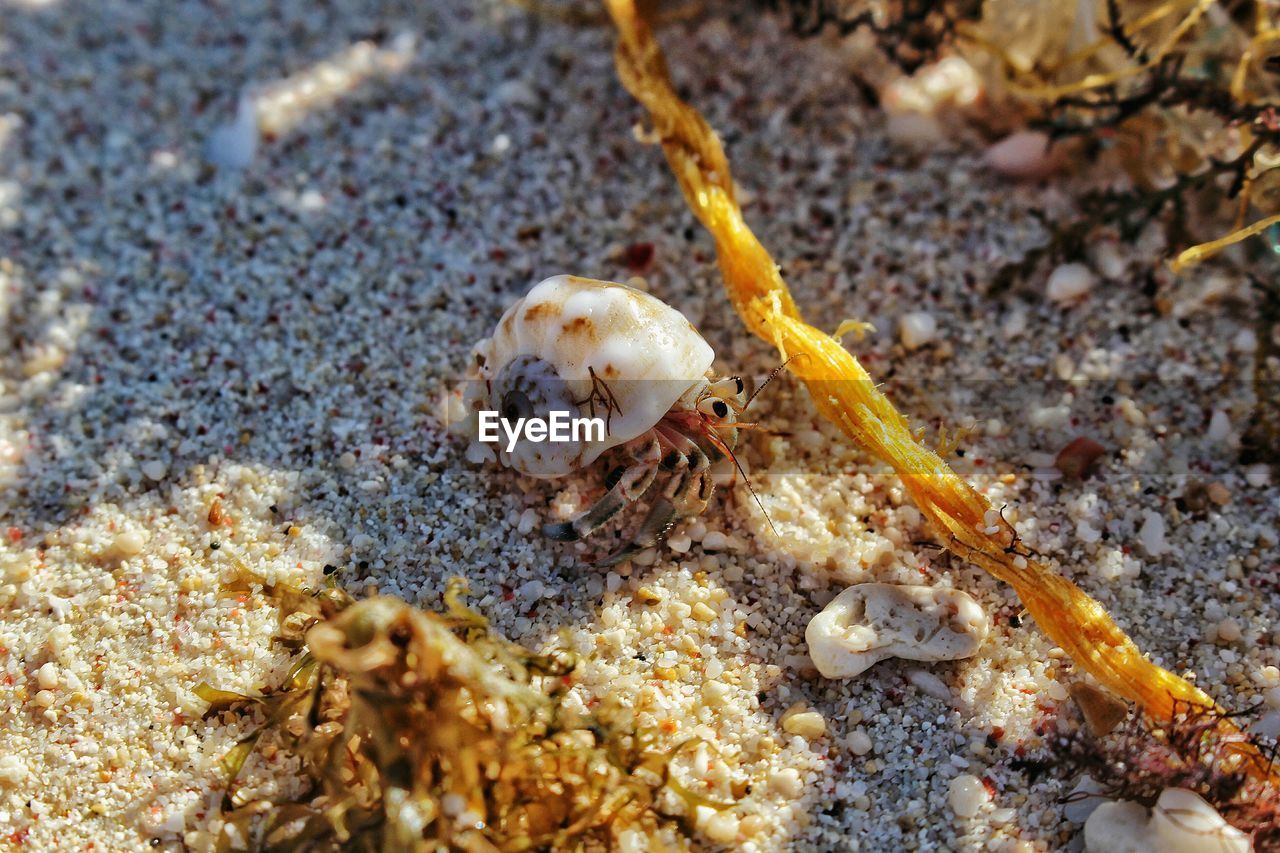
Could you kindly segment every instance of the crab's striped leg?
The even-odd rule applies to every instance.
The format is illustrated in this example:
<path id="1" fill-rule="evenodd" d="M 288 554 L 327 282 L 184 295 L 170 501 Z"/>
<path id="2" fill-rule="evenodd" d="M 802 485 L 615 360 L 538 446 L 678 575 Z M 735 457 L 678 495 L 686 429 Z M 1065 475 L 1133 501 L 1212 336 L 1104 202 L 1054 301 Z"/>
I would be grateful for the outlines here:
<path id="1" fill-rule="evenodd" d="M 574 541 L 584 538 L 606 523 L 626 506 L 642 497 L 654 483 L 662 457 L 662 449 L 656 436 L 650 436 L 647 442 L 637 445 L 632 454 L 635 463 L 623 469 L 620 477 L 600 499 L 574 518 L 564 522 L 546 524 L 543 528 L 544 535 L 557 541 Z"/>

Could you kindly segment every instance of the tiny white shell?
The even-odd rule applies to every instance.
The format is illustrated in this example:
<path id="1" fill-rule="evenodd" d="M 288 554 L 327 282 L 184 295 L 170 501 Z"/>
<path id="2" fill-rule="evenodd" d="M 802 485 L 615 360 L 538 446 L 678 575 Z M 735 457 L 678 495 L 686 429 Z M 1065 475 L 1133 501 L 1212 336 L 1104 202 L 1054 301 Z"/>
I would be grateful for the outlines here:
<path id="1" fill-rule="evenodd" d="M 492 336 L 475 346 L 472 373 L 473 382 L 467 400 L 472 422 L 480 409 L 501 411 L 504 394 L 515 384 L 523 391 L 538 415 L 567 410 L 574 417 L 605 416 L 609 427 L 603 441 L 520 443 L 509 453 L 504 443 L 492 445 L 503 464 L 535 477 L 560 477 L 589 464 L 607 450 L 649 431 L 691 387 L 705 378 L 714 358 L 713 350 L 680 312 L 642 291 L 620 284 L 563 275 L 544 280 L 505 312 Z M 607 402 L 600 396 L 603 387 L 613 399 Z M 473 422 L 469 431 L 474 439 L 478 430 Z M 590 406 L 594 393 L 597 405 L 594 414 Z"/>

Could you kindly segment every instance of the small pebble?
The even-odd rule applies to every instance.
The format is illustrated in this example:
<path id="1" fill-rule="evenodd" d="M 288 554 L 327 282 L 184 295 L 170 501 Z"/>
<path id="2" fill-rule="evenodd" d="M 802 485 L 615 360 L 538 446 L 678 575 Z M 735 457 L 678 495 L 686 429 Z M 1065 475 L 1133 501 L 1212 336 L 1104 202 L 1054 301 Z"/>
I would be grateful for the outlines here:
<path id="1" fill-rule="evenodd" d="M 951 690 L 942 679 L 935 674 L 926 670 L 916 668 L 910 670 L 907 675 L 907 680 L 924 694 L 948 703 L 952 700 Z"/>
<path id="2" fill-rule="evenodd" d="M 718 551 L 725 550 L 728 545 L 728 538 L 724 533 L 717 531 L 712 531 L 705 534 L 701 541 L 704 550 L 713 551 Z"/>
<path id="3" fill-rule="evenodd" d="M 1095 736 L 1101 737 L 1113 731 L 1127 716 L 1128 706 L 1124 701 L 1105 691 L 1086 682 L 1075 682 L 1067 690 L 1080 709 L 1090 729 Z"/>
<path id="4" fill-rule="evenodd" d="M 1242 631 L 1240 625 L 1235 619 L 1228 618 L 1223 620 L 1217 625 L 1216 630 L 1218 638 L 1226 643 L 1235 642 L 1241 639 L 1242 635 Z"/>
<path id="5" fill-rule="evenodd" d="M 720 844 L 728 844 L 736 839 L 739 829 L 739 820 L 733 813 L 725 811 L 717 813 L 709 818 L 703 826 L 703 832 L 709 841 Z"/>
<path id="6" fill-rule="evenodd" d="M 903 315 L 899 321 L 899 336 L 906 348 L 913 350 L 928 343 L 934 339 L 937 331 L 937 321 L 929 312 L 917 311 Z"/>
<path id="7" fill-rule="evenodd" d="M 693 605 L 691 612 L 692 617 L 701 622 L 710 622 L 715 621 L 718 617 L 716 611 L 703 602 L 698 602 Z"/>
<path id="8" fill-rule="evenodd" d="M 1249 731 L 1253 734 L 1273 740 L 1280 740 L 1280 711 L 1273 710 L 1264 714 L 1249 726 Z"/>
<path id="9" fill-rule="evenodd" d="M 1017 811 L 1012 808 L 1001 808 L 993 809 L 988 816 L 993 826 L 1002 826 L 1011 822 L 1017 817 Z"/>
<path id="10" fill-rule="evenodd" d="M 1053 465 L 1068 479 L 1082 479 L 1088 475 L 1097 461 L 1106 454 L 1106 447 L 1089 438 L 1082 436 L 1076 438 L 1066 445 L 1056 456 Z"/>
<path id="11" fill-rule="evenodd" d="M 25 781 L 29 773 L 27 765 L 17 756 L 12 754 L 0 755 L 0 782 L 10 785 L 17 785 Z"/>
<path id="12" fill-rule="evenodd" d="M 1096 244 L 1092 253 L 1093 264 L 1098 270 L 1102 276 L 1110 280 L 1119 280 L 1127 270 L 1127 261 L 1119 250 L 1115 241 L 1111 240 L 1102 240 Z"/>
<path id="13" fill-rule="evenodd" d="M 1229 437 L 1231 425 L 1230 419 L 1226 412 L 1219 409 L 1213 412 L 1206 434 L 1206 438 L 1211 442 L 1220 443 Z"/>
<path id="14" fill-rule="evenodd" d="M 803 791 L 803 783 L 799 773 L 795 768 L 787 767 L 774 772 L 769 778 L 768 785 L 770 790 L 788 799 L 797 799 Z"/>
<path id="15" fill-rule="evenodd" d="M 1258 488 L 1262 488 L 1268 485 L 1270 480 L 1270 472 L 1268 466 L 1264 463 L 1259 463 L 1248 467 L 1245 472 L 1245 477 L 1246 481 L 1251 487 Z"/>
<path id="16" fill-rule="evenodd" d="M 205 158 L 215 166 L 233 170 L 243 170 L 253 163 L 259 144 L 259 131 L 256 101 L 250 93 L 241 94 L 233 121 L 214 128 L 206 141 L 204 151 Z"/>
<path id="17" fill-rule="evenodd" d="M 863 728 L 857 728 L 852 731 L 846 739 L 851 752 L 858 756 L 864 755 L 871 751 L 873 747 L 873 742 Z"/>
<path id="18" fill-rule="evenodd" d="M 733 694 L 732 688 L 720 681 L 712 679 L 704 682 L 702 688 L 702 696 L 705 703 L 712 707 L 719 707 L 728 703 Z"/>
<path id="19" fill-rule="evenodd" d="M 948 796 L 948 803 L 953 813 L 962 818 L 971 818 L 977 815 L 983 804 L 988 801 L 989 796 L 985 787 L 979 778 L 970 774 L 962 774 L 951 781 Z"/>
<path id="20" fill-rule="evenodd" d="M 57 666 L 52 662 L 47 662 L 40 667 L 37 671 L 37 681 L 41 689 L 50 690 L 56 688 L 59 684 L 59 675 Z"/>
<path id="21" fill-rule="evenodd" d="M 112 550 L 114 554 L 122 558 L 134 557 L 141 552 L 145 546 L 146 539 L 143 533 L 137 530 L 125 530 L 117 534 L 112 543 Z"/>
<path id="22" fill-rule="evenodd" d="M 531 533 L 537 525 L 538 516 L 534 509 L 530 508 L 524 511 L 520 516 L 517 525 L 517 532 L 523 535 L 527 535 Z"/>
<path id="23" fill-rule="evenodd" d="M 1101 796 L 1106 788 L 1087 774 L 1080 777 L 1076 784 L 1066 796 L 1067 801 L 1063 807 L 1063 815 L 1068 821 L 1080 825 L 1084 824 L 1092 813 L 1101 805 L 1108 801 Z"/>
<path id="24" fill-rule="evenodd" d="M 1046 294 L 1050 300 L 1060 303 L 1074 302 L 1084 296 L 1093 288 L 1095 281 L 1094 274 L 1082 263 L 1067 263 L 1059 266 L 1052 271 L 1046 285 Z"/>
<path id="25" fill-rule="evenodd" d="M 884 129 L 892 141 L 910 149 L 926 149 L 939 145 L 946 139 L 946 135 L 938 121 L 932 116 L 911 112 L 888 115 Z"/>
<path id="26" fill-rule="evenodd" d="M 993 171 L 1009 177 L 1021 179 L 1033 179 L 1043 177 L 1054 171 L 1060 163 L 1060 158 L 1048 135 L 1040 131 L 1018 131 L 991 145 L 984 154 L 983 160 Z"/>
<path id="27" fill-rule="evenodd" d="M 158 481 L 163 479 L 167 472 L 167 467 L 164 462 L 157 460 L 150 460 L 142 463 L 141 468 L 142 473 L 148 478 L 154 481 Z"/>
<path id="28" fill-rule="evenodd" d="M 826 722 L 821 713 L 806 708 L 802 703 L 788 710 L 782 717 L 781 726 L 784 731 L 810 740 L 825 736 Z"/>
<path id="29" fill-rule="evenodd" d="M 1165 538 L 1166 528 L 1163 517 L 1156 512 L 1148 510 L 1143 513 L 1144 521 L 1138 533 L 1139 542 L 1148 556 L 1159 557 L 1169 552 L 1170 548 Z"/>

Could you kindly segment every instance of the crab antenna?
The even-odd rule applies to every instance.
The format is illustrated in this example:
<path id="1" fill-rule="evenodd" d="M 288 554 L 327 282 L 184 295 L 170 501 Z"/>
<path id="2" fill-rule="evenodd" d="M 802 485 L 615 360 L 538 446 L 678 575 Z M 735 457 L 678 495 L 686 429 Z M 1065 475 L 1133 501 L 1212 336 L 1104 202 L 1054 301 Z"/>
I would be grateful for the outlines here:
<path id="1" fill-rule="evenodd" d="M 732 449 L 717 436 L 713 436 L 719 448 L 723 450 L 732 461 L 735 467 L 742 477 L 750 493 L 762 512 L 775 536 L 781 536 L 758 495 L 751 484 L 748 476 Z"/>
<path id="2" fill-rule="evenodd" d="M 764 388 L 777 377 L 778 374 L 792 361 L 800 357 L 807 357 L 810 353 L 798 353 L 788 358 L 774 369 L 763 383 L 754 390 L 747 400 L 743 407 L 744 411 Z"/>

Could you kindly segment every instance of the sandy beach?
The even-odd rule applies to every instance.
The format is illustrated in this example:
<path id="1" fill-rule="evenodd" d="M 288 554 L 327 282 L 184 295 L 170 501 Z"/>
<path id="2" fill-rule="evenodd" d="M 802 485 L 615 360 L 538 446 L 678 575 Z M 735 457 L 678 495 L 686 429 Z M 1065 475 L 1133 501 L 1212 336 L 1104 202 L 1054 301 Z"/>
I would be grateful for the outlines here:
<path id="1" fill-rule="evenodd" d="M 225 591 L 246 569 L 263 581 L 318 586 L 329 576 L 357 596 L 381 592 L 436 609 L 450 576 L 469 580 L 472 604 L 500 634 L 534 648 L 567 641 L 583 658 L 572 693 L 584 708 L 609 691 L 628 695 L 673 742 L 692 734 L 732 759 L 740 790 L 732 821 L 701 821 L 693 841 L 712 850 L 1061 850 L 1079 844 L 1080 824 L 1057 802 L 1076 782 L 1020 763 L 1081 722 L 1067 687 L 1084 678 L 1023 613 L 1014 593 L 936 542 L 890 469 L 849 446 L 784 373 L 751 404 L 752 419 L 776 432 L 748 435 L 738 450 L 760 506 L 739 479 L 659 549 L 607 570 L 589 564 L 615 542 L 562 545 L 538 532 L 584 506 L 605 472 L 541 481 L 470 462 L 442 416 L 474 345 L 533 283 L 561 272 L 634 284 L 682 311 L 715 349 L 717 372 L 762 379 L 778 365 L 772 349 L 746 335 L 724 296 L 713 252 L 644 131 L 644 114 L 615 79 L 609 26 L 576 26 L 498 2 L 203 4 L 0 0 L 0 565 L 0 841 L 18 850 L 211 849 L 225 780 L 218 762 L 252 722 L 205 714 L 197 684 L 253 694 L 285 677 L 277 611 L 260 589 Z M 1236 253 L 1174 277 L 1159 224 L 1128 243 L 1104 232 L 1083 258 L 1089 285 L 1071 299 L 1050 299 L 1047 268 L 993 288 L 998 272 L 1049 237 L 1044 224 L 1079 213 L 1070 177 L 1017 183 L 989 169 L 976 131 L 947 127 L 938 139 L 894 124 L 853 85 L 861 54 L 835 38 L 797 39 L 777 17 L 715 8 L 660 30 L 677 84 L 724 138 L 750 223 L 781 264 L 805 315 L 832 331 L 845 319 L 868 320 L 877 330 L 847 344 L 907 416 L 930 436 L 964 430 L 952 464 L 1007 514 L 1025 543 L 1098 600 L 1154 660 L 1280 732 L 1280 489 L 1267 465 L 1240 463 L 1238 445 L 1255 409 L 1254 357 L 1269 334 L 1249 275 L 1275 277 L 1274 258 L 1248 267 Z M 868 581 L 961 589 L 978 599 L 992 626 L 977 656 L 943 664 L 888 659 L 854 679 L 822 679 L 807 656 L 805 626 L 845 586 Z M 258 754 L 244 776 L 261 795 L 298 789 L 296 759 Z M 1063 477 L 1053 460 L 1082 435 L 1106 448 L 1089 477 Z M 261 137 L 248 149 L 233 129 L 243 93 L 256 100 Z M 821 735 L 784 731 L 782 715 L 800 701 L 823 716 Z M 900 320 L 925 311 L 937 327 L 929 340 L 903 343 Z M 709 788 L 735 783 L 697 765 Z"/>

